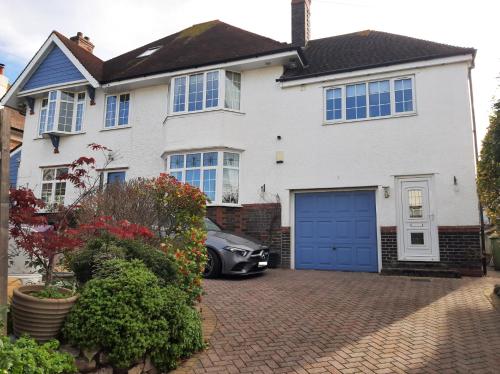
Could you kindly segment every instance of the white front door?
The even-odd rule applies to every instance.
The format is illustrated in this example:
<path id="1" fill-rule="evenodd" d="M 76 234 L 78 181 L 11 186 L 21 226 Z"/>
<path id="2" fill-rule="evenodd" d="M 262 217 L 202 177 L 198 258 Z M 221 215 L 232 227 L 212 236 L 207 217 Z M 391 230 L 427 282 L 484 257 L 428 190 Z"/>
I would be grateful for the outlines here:
<path id="1" fill-rule="evenodd" d="M 437 226 L 435 220 L 435 207 L 432 206 L 431 195 L 431 181 L 430 177 L 420 177 L 416 178 L 399 178 L 398 183 L 398 206 L 399 214 L 398 237 L 398 254 L 399 260 L 414 261 L 439 261 L 438 235 Z"/>

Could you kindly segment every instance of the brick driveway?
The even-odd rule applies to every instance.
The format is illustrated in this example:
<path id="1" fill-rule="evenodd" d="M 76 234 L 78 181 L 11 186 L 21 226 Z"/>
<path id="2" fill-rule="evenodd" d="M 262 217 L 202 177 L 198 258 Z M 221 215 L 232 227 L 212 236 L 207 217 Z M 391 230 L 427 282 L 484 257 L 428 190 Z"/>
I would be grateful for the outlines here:
<path id="1" fill-rule="evenodd" d="M 191 372 L 200 373 L 437 373 L 500 373 L 500 312 L 493 308 L 482 292 L 485 288 L 494 284 L 494 278 L 479 278 L 414 280 L 404 277 L 386 277 L 372 274 L 311 271 L 269 270 L 264 276 L 246 279 L 228 279 L 207 281 L 205 302 L 216 313 L 218 321 L 208 349 L 199 355 Z"/>

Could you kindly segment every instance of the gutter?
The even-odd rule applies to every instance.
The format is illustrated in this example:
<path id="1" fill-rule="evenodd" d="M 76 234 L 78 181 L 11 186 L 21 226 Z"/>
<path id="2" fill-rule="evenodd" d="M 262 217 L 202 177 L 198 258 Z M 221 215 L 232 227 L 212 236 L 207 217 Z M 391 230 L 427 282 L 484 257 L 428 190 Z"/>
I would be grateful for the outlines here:
<path id="1" fill-rule="evenodd" d="M 473 130 L 474 148 L 475 155 L 476 169 L 476 174 L 479 160 L 479 155 L 477 135 L 474 102 L 473 87 L 472 80 L 472 76 L 471 72 L 475 65 L 473 65 L 468 68 L 468 76 L 469 86 L 471 105 L 471 109 Z M 485 254 L 485 228 L 483 212 L 483 207 L 480 200 L 478 194 L 478 206 L 480 221 L 481 250 L 482 263 L 483 269 L 483 274 L 486 275 L 487 273 L 487 266 Z"/>

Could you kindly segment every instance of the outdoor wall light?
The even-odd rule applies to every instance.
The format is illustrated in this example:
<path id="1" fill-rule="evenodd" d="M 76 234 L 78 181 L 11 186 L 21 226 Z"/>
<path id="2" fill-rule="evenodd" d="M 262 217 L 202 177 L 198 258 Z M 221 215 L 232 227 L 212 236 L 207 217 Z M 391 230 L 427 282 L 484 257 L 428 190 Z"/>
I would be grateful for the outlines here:
<path id="1" fill-rule="evenodd" d="M 385 198 L 389 198 L 390 196 L 390 187 L 388 186 L 383 186 L 384 196 Z"/>
<path id="2" fill-rule="evenodd" d="M 284 161 L 284 152 L 282 151 L 277 151 L 276 154 L 276 163 L 278 164 L 282 164 Z"/>

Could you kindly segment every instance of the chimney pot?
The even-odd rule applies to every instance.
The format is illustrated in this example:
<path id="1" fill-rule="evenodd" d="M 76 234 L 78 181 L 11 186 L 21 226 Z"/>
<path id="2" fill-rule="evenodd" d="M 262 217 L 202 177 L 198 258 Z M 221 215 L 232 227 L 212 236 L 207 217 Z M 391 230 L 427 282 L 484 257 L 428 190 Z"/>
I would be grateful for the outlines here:
<path id="1" fill-rule="evenodd" d="M 94 48 L 94 44 L 90 42 L 90 38 L 87 36 L 84 37 L 82 32 L 76 32 L 78 33 L 74 36 L 70 38 L 70 40 L 77 44 L 80 47 L 88 51 L 88 52 L 92 53 Z"/>
<path id="2" fill-rule="evenodd" d="M 4 74 L 4 69 L 5 65 L 2 63 L 0 63 L 0 76 Z"/>
<path id="3" fill-rule="evenodd" d="M 291 12 L 292 34 L 292 44 L 298 46 L 305 46 L 310 38 L 310 10 L 311 0 L 291 0 Z"/>

